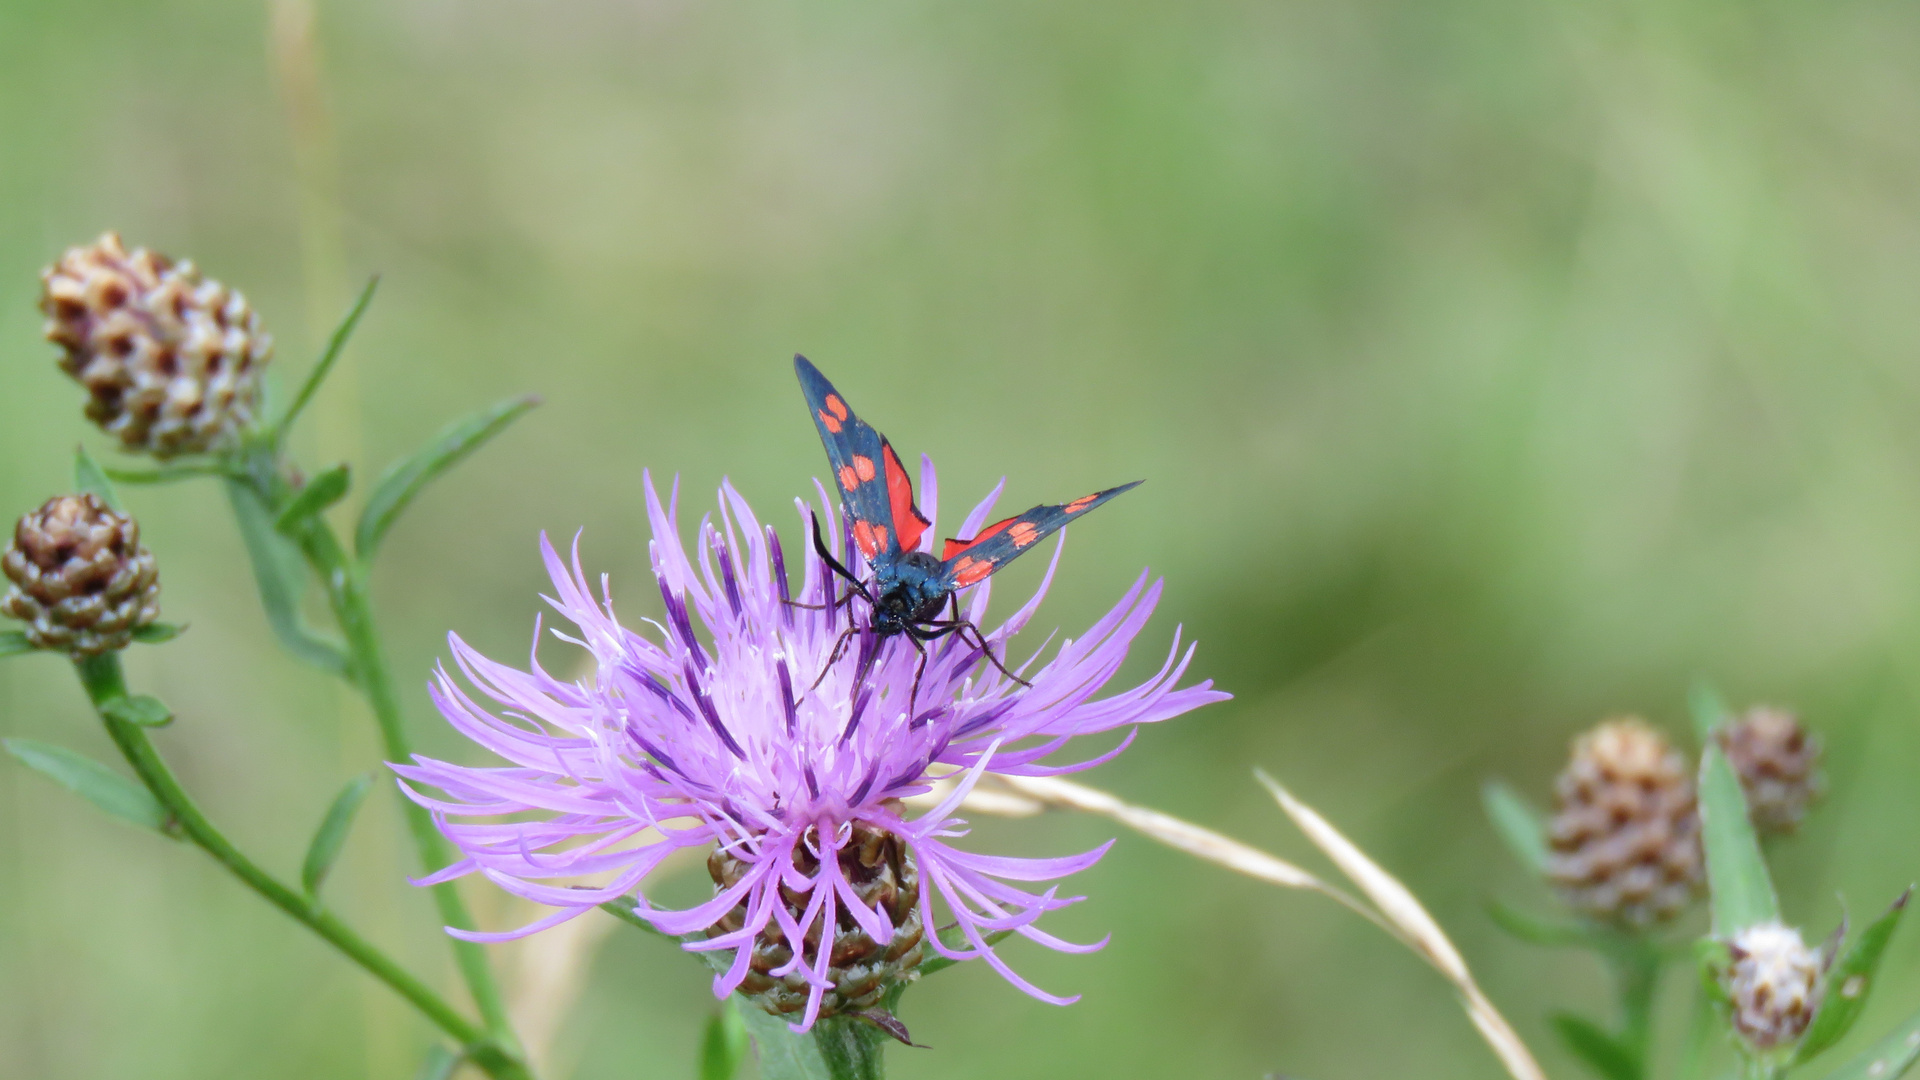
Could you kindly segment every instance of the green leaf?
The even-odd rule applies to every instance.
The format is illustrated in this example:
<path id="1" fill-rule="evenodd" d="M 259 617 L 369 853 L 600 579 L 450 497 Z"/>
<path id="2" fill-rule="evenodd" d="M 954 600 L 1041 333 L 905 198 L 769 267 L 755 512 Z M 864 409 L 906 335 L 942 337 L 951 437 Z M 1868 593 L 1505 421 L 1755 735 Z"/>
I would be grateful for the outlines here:
<path id="1" fill-rule="evenodd" d="M 1498 927 L 1517 939 L 1528 943 L 1553 947 L 1598 947 L 1597 935 L 1592 928 L 1578 923 L 1543 918 L 1512 907 L 1498 900 L 1489 900 L 1487 904 L 1488 914 Z"/>
<path id="2" fill-rule="evenodd" d="M 1571 1052 L 1606 1080 L 1642 1080 L 1642 1067 L 1638 1057 L 1613 1036 L 1590 1021 L 1576 1015 L 1562 1012 L 1554 1014 L 1549 1018 L 1552 1026 Z"/>
<path id="3" fill-rule="evenodd" d="M 156 622 L 135 629 L 131 635 L 134 641 L 146 644 L 161 644 L 180 636 L 188 628 L 183 624 L 162 623 Z"/>
<path id="4" fill-rule="evenodd" d="M 76 446 L 75 469 L 75 485 L 79 492 L 93 494 L 115 512 L 123 512 L 122 505 L 110 481 L 83 445 Z"/>
<path id="5" fill-rule="evenodd" d="M 1545 826 L 1539 813 L 1504 781 L 1492 779 L 1482 786 L 1483 803 L 1487 816 L 1510 851 L 1522 865 L 1537 875 L 1545 875 L 1549 853 Z"/>
<path id="6" fill-rule="evenodd" d="M 540 402 L 534 395 L 507 400 L 446 427 L 427 447 L 389 468 L 371 492 L 356 531 L 356 552 L 363 561 L 370 560 L 382 538 L 415 496 L 432 480 L 464 458 Z"/>
<path id="7" fill-rule="evenodd" d="M 1920 1014 L 1916 1014 L 1905 1021 L 1871 1048 L 1828 1076 L 1825 1080 L 1896 1080 L 1907 1072 L 1920 1057 Z"/>
<path id="8" fill-rule="evenodd" d="M 737 996 L 729 996 L 707 1026 L 703 1043 L 700 1070 L 701 1080 L 733 1080 L 746 1060 L 750 1047 L 749 1038 Z"/>
<path id="9" fill-rule="evenodd" d="M 1752 827 L 1740 781 L 1716 741 L 1707 738 L 1702 754 L 1698 785 L 1702 833 L 1713 917 L 1713 933 L 1724 939 L 1752 925 L 1778 919 L 1777 902 L 1756 835 Z"/>
<path id="10" fill-rule="evenodd" d="M 118 483 L 138 485 L 156 485 L 200 477 L 230 475 L 232 471 L 225 463 L 218 461 L 168 465 L 153 469 L 126 469 L 108 466 L 102 470 L 108 478 Z"/>
<path id="11" fill-rule="evenodd" d="M 91 759 L 63 747 L 22 738 L 0 740 L 7 751 L 24 764 L 48 777 L 111 815 L 166 834 L 170 816 L 146 788 Z"/>
<path id="12" fill-rule="evenodd" d="M 287 412 L 274 422 L 272 430 L 276 439 L 283 438 L 317 392 L 338 359 L 373 297 L 380 280 L 377 275 L 370 279 L 345 317 L 332 334 L 325 350 L 304 382 Z"/>
<path id="13" fill-rule="evenodd" d="M 1863 931 L 1830 968 L 1824 980 L 1826 990 L 1818 1011 L 1796 1051 L 1792 1061 L 1797 1064 L 1809 1060 L 1838 1042 L 1857 1021 L 1873 988 L 1877 966 L 1913 892 L 1910 886 L 1886 911 Z"/>
<path id="14" fill-rule="evenodd" d="M 282 509 L 275 522 L 276 531 L 288 536 L 296 536 L 309 520 L 316 516 L 345 496 L 350 486 L 350 467 L 343 463 L 325 471 L 312 478 Z"/>
<path id="15" fill-rule="evenodd" d="M 1696 735 L 1703 746 L 1713 740 L 1713 731 L 1732 714 L 1716 687 L 1705 680 L 1696 680 L 1689 693 L 1689 708 Z"/>
<path id="16" fill-rule="evenodd" d="M 307 570 L 299 552 L 288 539 L 273 528 L 273 515 L 257 491 L 237 478 L 227 483 L 230 502 L 253 565 L 257 587 L 270 625 L 281 645 L 298 659 L 335 674 L 344 674 L 348 660 L 341 646 L 309 629 L 299 609 L 307 583 Z"/>
<path id="17" fill-rule="evenodd" d="M 875 1025 L 855 1017 L 837 1016 L 819 1020 L 805 1036 L 790 1032 L 787 1019 L 775 1017 L 756 1007 L 741 1008 L 742 1018 L 757 1048 L 761 1080 L 880 1080 L 884 1075 L 882 1052 L 889 1037 Z"/>
<path id="18" fill-rule="evenodd" d="M 149 695 L 136 695 L 112 699 L 101 705 L 101 711 L 111 718 L 126 723 L 143 727 L 160 727 L 171 723 L 174 716 L 165 704 L 156 697 Z"/>
<path id="19" fill-rule="evenodd" d="M 341 851 L 356 814 L 371 787 L 373 777 L 362 773 L 349 781 L 336 797 L 325 815 L 308 848 L 302 867 L 302 885 L 309 896 L 317 896 L 324 879 Z"/>
<path id="20" fill-rule="evenodd" d="M 28 639 L 24 631 L 16 630 L 0 631 L 0 658 L 14 656 L 39 651 Z"/>
<path id="21" fill-rule="evenodd" d="M 449 1080 L 463 1060 L 462 1055 L 439 1045 L 434 1045 L 428 1052 L 416 1076 L 416 1080 Z"/>

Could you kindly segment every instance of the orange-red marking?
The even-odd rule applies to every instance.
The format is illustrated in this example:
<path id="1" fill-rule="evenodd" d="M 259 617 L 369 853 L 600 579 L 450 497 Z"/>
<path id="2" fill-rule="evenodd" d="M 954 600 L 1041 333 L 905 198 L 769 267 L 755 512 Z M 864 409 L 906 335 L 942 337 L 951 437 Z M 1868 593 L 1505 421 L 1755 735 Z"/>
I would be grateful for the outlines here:
<path id="1" fill-rule="evenodd" d="M 1021 521 L 1011 527 L 1009 535 L 1016 547 L 1022 548 L 1032 543 L 1037 537 L 1037 527 L 1030 522 Z"/>
<path id="2" fill-rule="evenodd" d="M 1065 508 L 1066 514 L 1076 514 L 1086 509 L 1097 497 L 1097 495 L 1089 495 L 1078 499 L 1069 504 Z"/>
<path id="3" fill-rule="evenodd" d="M 856 542 L 866 556 L 870 558 L 876 555 L 879 549 L 874 527 L 865 521 L 857 521 L 853 528 L 853 536 Z"/>
<path id="4" fill-rule="evenodd" d="M 993 562 L 977 560 L 971 557 L 964 557 L 955 565 L 955 581 L 962 586 L 971 585 L 988 576 L 994 569 Z"/>
<path id="5" fill-rule="evenodd" d="M 850 491 L 859 485 L 860 479 L 854 468 L 847 466 L 841 466 L 837 472 L 837 477 L 843 489 Z"/>
<path id="6" fill-rule="evenodd" d="M 849 410 L 842 400 L 836 395 L 829 394 L 825 400 L 826 407 L 838 420 L 845 421 L 849 416 Z M 834 430 L 838 430 L 837 426 Z"/>
<path id="7" fill-rule="evenodd" d="M 873 461 L 868 457 L 861 455 L 854 455 L 852 459 L 852 467 L 861 482 L 872 480 L 876 475 L 876 470 Z"/>
<path id="8" fill-rule="evenodd" d="M 819 419 L 829 432 L 836 434 L 840 433 L 842 429 L 841 421 L 826 410 L 819 410 L 818 415 Z"/>

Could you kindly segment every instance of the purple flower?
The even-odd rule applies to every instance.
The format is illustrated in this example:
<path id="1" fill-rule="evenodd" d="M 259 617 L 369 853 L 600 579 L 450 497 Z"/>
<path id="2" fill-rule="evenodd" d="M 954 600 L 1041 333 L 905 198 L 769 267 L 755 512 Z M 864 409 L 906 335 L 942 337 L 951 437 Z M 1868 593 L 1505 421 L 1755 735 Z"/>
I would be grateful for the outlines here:
<path id="1" fill-rule="evenodd" d="M 1162 669 L 1142 684 L 1096 700 L 1152 612 L 1162 587 L 1144 574 L 1087 632 L 1016 667 L 1030 687 L 1008 678 L 956 634 L 930 643 L 911 715 L 907 705 L 919 655 L 905 637 L 874 638 L 863 601 L 827 608 L 839 589 L 808 548 L 800 587 L 792 596 L 781 542 L 729 484 L 720 489 L 720 520 L 702 519 L 696 553 L 684 548 L 676 518 L 678 489 L 664 509 L 647 477 L 651 561 L 666 612 L 645 635 L 619 623 L 604 577 L 597 598 L 575 552 L 569 564 L 541 539 L 556 594 L 547 600 L 578 628 L 578 637 L 556 634 L 591 651 L 594 673 L 576 682 L 553 677 L 531 657 L 525 671 L 489 660 L 450 635 L 455 664 L 488 704 L 482 704 L 441 667 L 430 690 L 438 709 L 460 731 L 510 764 L 471 768 L 422 757 L 396 768 L 410 797 L 431 809 L 465 857 L 421 885 L 479 872 L 511 893 L 560 910 L 506 934 L 448 930 L 465 939 L 496 943 L 547 928 L 605 901 L 635 895 L 634 912 L 668 935 L 707 935 L 686 948 L 735 951 L 713 986 L 717 997 L 783 980 L 802 1032 L 835 1004 L 856 941 L 894 956 L 926 927 L 956 923 L 965 942 L 955 948 L 925 933 L 925 946 L 950 959 L 983 959 L 1019 988 L 1049 1003 L 1072 1003 L 1031 986 L 998 957 L 986 936 L 1007 929 L 1061 951 L 1092 951 L 1039 930 L 1039 916 L 1080 899 L 1027 891 L 1007 882 L 1048 882 L 1093 865 L 1111 844 L 1065 859 L 1022 859 L 973 853 L 950 843 L 967 832 L 953 812 L 983 772 L 1048 776 L 1087 768 L 1117 755 L 1131 740 L 1088 761 L 1048 763 L 1073 737 L 1167 719 L 1225 696 L 1206 683 L 1176 689 L 1193 651 L 1175 640 Z M 712 844 L 716 895 L 683 911 L 653 906 L 642 882 L 672 852 Z M 1059 560 L 1058 547 L 1037 594 L 985 637 L 999 656 L 1036 611 Z M 960 781 L 935 809 L 909 820 L 901 799 L 926 793 L 947 772 Z M 990 579 L 960 594 L 965 615 L 979 624 L 987 612 Z M 895 865 L 883 898 L 867 868 L 881 862 L 880 843 Z M 980 529 L 1000 492 L 999 486 L 967 517 L 960 536 Z M 937 510 L 934 469 L 922 459 L 924 511 Z M 860 628 L 836 663 L 825 665 L 849 620 Z M 822 521 L 841 519 L 821 488 Z M 842 537 L 850 567 L 865 571 Z M 553 881 L 603 881 L 593 888 Z"/>

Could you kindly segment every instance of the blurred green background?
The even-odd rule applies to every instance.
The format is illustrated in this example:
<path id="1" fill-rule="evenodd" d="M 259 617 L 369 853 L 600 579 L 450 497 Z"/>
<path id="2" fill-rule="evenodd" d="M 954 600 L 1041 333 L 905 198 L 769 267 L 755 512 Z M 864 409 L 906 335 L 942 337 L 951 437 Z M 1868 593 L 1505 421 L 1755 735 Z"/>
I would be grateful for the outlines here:
<path id="1" fill-rule="evenodd" d="M 1680 733 L 1690 680 L 1710 674 L 1733 700 L 1792 704 L 1828 739 L 1832 794 L 1801 834 L 1773 849 L 1787 913 L 1819 934 L 1920 876 L 1915 672 L 1920 670 L 1920 9 L 1886 0 L 1429 0 L 807 4 L 490 0 L 0 1 L 0 512 L 11 517 L 63 488 L 76 439 L 108 453 L 39 335 L 37 270 L 110 227 L 244 289 L 278 338 L 281 380 L 302 372 L 360 279 L 384 273 L 382 294 L 297 448 L 311 466 L 349 458 L 368 475 L 460 413 L 525 390 L 547 403 L 426 496 L 387 543 L 376 582 L 390 646 L 423 744 L 467 760 L 419 691 L 449 628 L 507 658 L 525 650 L 542 585 L 535 534 L 585 531 L 586 560 L 646 608 L 642 467 L 684 478 L 695 508 L 726 474 L 773 519 L 823 461 L 787 361 L 806 351 L 907 454 L 937 457 L 949 514 L 1006 472 L 1018 506 L 1142 476 L 1150 482 L 1076 531 L 1042 624 L 1081 627 L 1147 563 L 1170 582 L 1137 668 L 1183 623 L 1202 643 L 1195 669 L 1238 698 L 1155 729 L 1089 781 L 1320 866 L 1248 775 L 1260 763 L 1329 815 L 1426 899 L 1554 1076 L 1581 1075 L 1543 1025 L 1549 1007 L 1606 1008 L 1598 965 L 1502 939 L 1481 910 L 1490 894 L 1548 909 L 1479 816 L 1480 780 L 1502 774 L 1542 802 L 1572 734 L 1607 714 L 1638 711 Z M 1090 958 L 1013 946 L 1016 965 L 1078 1006 L 1034 1003 L 976 964 L 916 988 L 903 1015 L 930 1050 L 892 1053 L 897 1077 L 1493 1077 L 1497 1068 L 1436 976 L 1372 928 L 1322 901 L 1233 878 L 1130 835 L 1074 885 L 1091 896 L 1053 928 L 1113 944 Z M 431 1033 L 394 999 L 191 852 L 126 829 L 9 762 L 0 771 L 0 1076 L 26 1078 L 408 1077 Z M 193 632 L 130 659 L 134 678 L 182 715 L 159 739 L 218 821 L 286 872 L 338 784 L 379 759 L 359 703 L 272 647 L 220 492 L 201 484 L 129 493 L 164 570 L 166 615 Z M 688 1078 L 710 1000 L 699 965 L 632 931 L 612 934 L 560 1034 L 558 1077 Z M 336 903 L 419 968 L 452 980 L 388 798 L 357 826 Z M 0 664 L 0 731 L 110 753 L 63 664 L 40 656 Z M 981 848 L 1064 854 L 1114 834 L 1099 820 L 981 822 Z M 1920 1006 L 1920 934 L 1907 930 L 1862 1033 Z M 1674 972 L 1662 1004 L 1669 1043 L 1687 1013 L 1686 979 Z M 470 894 L 491 926 L 523 917 L 480 886 Z"/>

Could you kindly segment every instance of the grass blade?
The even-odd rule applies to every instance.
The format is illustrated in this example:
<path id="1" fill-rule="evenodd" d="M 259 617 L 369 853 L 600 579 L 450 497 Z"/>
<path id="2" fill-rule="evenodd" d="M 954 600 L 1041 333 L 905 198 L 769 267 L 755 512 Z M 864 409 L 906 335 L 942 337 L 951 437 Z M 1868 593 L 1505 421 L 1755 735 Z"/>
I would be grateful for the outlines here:
<path id="1" fill-rule="evenodd" d="M 388 469 L 370 495 L 356 531 L 356 552 L 363 561 L 370 560 L 382 538 L 406 507 L 427 484 L 496 435 L 541 401 L 537 396 L 526 396 L 504 401 L 447 427 L 425 448 Z"/>
<path id="2" fill-rule="evenodd" d="M 0 742 L 19 761 L 77 794 L 112 816 L 166 834 L 169 818 L 165 810 L 146 788 L 86 756 L 62 747 L 22 738 L 12 738 Z"/>
<path id="3" fill-rule="evenodd" d="M 135 629 L 132 634 L 133 640 L 145 644 L 161 644 L 180 636 L 188 628 L 183 624 L 155 622 Z"/>
<path id="4" fill-rule="evenodd" d="M 371 788 L 372 778 L 366 773 L 351 779 L 334 799 L 309 845 L 302 867 L 302 885 L 309 896 L 317 896 L 324 880 L 341 851 L 356 814 Z"/>
<path id="5" fill-rule="evenodd" d="M 1826 992 L 1820 1007 L 1795 1053 L 1794 1064 L 1805 1062 L 1838 1042 L 1857 1021 L 1873 988 L 1877 966 L 1913 892 L 1911 886 L 1877 919 L 1865 928 L 1852 944 L 1835 962 L 1825 978 Z"/>
<path id="6" fill-rule="evenodd" d="M 1752 925 L 1778 919 L 1778 905 L 1759 844 L 1752 827 L 1740 781 L 1716 741 L 1708 738 L 1703 748 L 1699 777 L 1699 803 L 1715 934 L 1724 939 Z"/>
<path id="7" fill-rule="evenodd" d="M 1504 842 L 1517 859 L 1537 876 L 1546 874 L 1549 852 L 1545 824 L 1540 814 L 1504 781 L 1495 779 L 1486 782 L 1482 788 L 1483 802 L 1487 816 Z"/>

